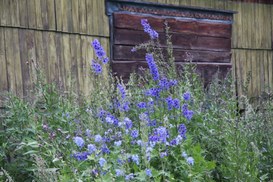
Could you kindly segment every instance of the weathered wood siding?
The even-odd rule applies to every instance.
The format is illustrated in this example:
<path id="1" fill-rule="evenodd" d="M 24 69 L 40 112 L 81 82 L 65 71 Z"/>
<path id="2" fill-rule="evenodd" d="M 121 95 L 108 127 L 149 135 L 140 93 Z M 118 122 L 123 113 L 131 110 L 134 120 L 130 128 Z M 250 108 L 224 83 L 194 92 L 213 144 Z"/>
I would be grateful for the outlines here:
<path id="1" fill-rule="evenodd" d="M 104 0 L 0 0 L 0 92 L 5 91 L 9 91 L 17 94 L 20 96 L 26 96 L 31 92 L 35 78 L 34 74 L 35 64 L 38 63 L 45 69 L 46 79 L 49 81 L 56 81 L 60 87 L 66 90 L 73 88 L 77 92 L 87 93 L 92 86 L 89 74 L 89 62 L 93 56 L 93 52 L 89 44 L 94 38 L 99 38 L 102 42 L 103 46 L 109 49 L 109 27 L 108 18 L 105 14 L 105 4 Z M 235 1 L 221 0 L 142 0 L 148 2 L 154 2 L 180 5 L 195 6 L 227 10 L 233 10 L 239 13 L 234 16 L 234 22 L 232 32 L 232 50 L 233 72 L 238 80 L 238 92 L 242 95 L 241 81 L 246 79 L 250 70 L 252 78 L 249 85 L 248 95 L 255 97 L 263 91 L 268 91 L 269 87 L 273 88 L 273 54 L 272 50 L 273 30 L 273 5 L 269 4 L 255 3 L 248 3 Z"/>

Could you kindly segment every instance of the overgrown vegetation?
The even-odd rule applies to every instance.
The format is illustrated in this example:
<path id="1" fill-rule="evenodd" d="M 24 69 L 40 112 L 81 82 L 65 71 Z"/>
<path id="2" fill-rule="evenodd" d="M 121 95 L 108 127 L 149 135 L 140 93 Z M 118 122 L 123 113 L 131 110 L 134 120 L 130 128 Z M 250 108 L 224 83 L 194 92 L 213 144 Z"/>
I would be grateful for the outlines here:
<path id="1" fill-rule="evenodd" d="M 272 149 L 273 135 L 273 107 L 272 96 L 269 92 L 260 99 L 259 107 L 255 110 L 245 96 L 236 97 L 233 79 L 228 77 L 224 80 L 218 80 L 217 75 L 208 87 L 204 88 L 199 76 L 195 72 L 195 64 L 188 64 L 183 66 L 183 71 L 176 71 L 172 54 L 171 38 L 166 24 L 167 55 L 163 55 L 156 31 L 151 28 L 147 20 L 142 20 L 144 31 L 148 33 L 151 39 L 147 42 L 135 47 L 132 51 L 143 49 L 147 50 L 146 59 L 149 69 L 143 69 L 141 74 L 132 74 L 128 83 L 124 84 L 121 79 L 115 79 L 110 75 L 107 79 L 102 74 L 102 64 L 108 64 L 108 59 L 98 40 L 93 40 L 92 45 L 97 56 L 91 63 L 94 80 L 94 88 L 88 97 L 81 99 L 85 102 L 78 102 L 78 97 L 62 95 L 56 88 L 54 84 L 45 84 L 41 76 L 38 80 L 33 101 L 27 102 L 11 95 L 6 99 L 5 109 L 1 115 L 0 141 L 1 145 L 0 158 L 1 165 L 0 180 L 5 181 L 140 181 L 268 181 L 273 178 L 273 153 Z M 238 100 L 245 105 L 244 113 L 239 113 Z"/>

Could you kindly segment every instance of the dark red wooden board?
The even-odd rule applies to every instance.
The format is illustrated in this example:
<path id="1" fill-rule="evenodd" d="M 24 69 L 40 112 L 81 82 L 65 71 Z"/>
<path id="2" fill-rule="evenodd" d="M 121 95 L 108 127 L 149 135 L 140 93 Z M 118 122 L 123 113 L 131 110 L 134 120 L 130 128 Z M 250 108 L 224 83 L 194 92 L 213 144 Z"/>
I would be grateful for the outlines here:
<path id="1" fill-rule="evenodd" d="M 148 20 L 150 24 L 156 31 L 160 32 L 164 32 L 165 27 L 163 22 L 167 21 L 170 28 L 170 32 L 174 32 L 178 33 L 189 34 L 209 36 L 216 37 L 221 37 L 230 38 L 231 36 L 231 24 L 227 23 L 222 23 L 214 22 L 206 20 L 206 21 L 202 20 L 186 19 L 173 18 L 159 17 L 147 16 L 135 14 L 114 13 L 114 26 L 117 28 L 135 30 L 139 30 L 143 31 L 143 28 L 141 24 L 141 19 L 148 19 Z"/>
<path id="2" fill-rule="evenodd" d="M 231 47 L 231 43 L 230 39 L 225 38 L 213 37 L 190 35 L 178 33 L 172 34 L 172 39 L 173 47 L 175 48 L 179 48 L 197 50 L 223 51 L 230 51 Z M 112 42 L 116 45 L 135 45 L 140 44 L 149 40 L 149 36 L 145 32 L 141 31 L 124 29 L 118 29 L 116 28 L 114 32 L 114 42 Z M 160 42 L 162 45 L 166 45 L 165 43 L 166 37 L 165 39 L 165 34 L 161 33 L 159 35 Z"/>
<path id="3" fill-rule="evenodd" d="M 220 52 L 197 50 L 192 50 L 174 49 L 173 52 L 174 57 L 176 62 L 183 62 L 188 58 L 187 53 L 191 55 L 193 59 L 191 60 L 194 62 L 212 62 L 225 63 L 229 63 L 231 58 L 231 54 L 229 51 L 225 52 Z M 139 50 L 135 52 L 131 52 L 132 46 L 114 45 L 113 50 L 113 59 L 116 60 L 121 61 L 125 60 L 128 61 L 144 61 L 146 52 L 145 50 Z M 167 57 L 167 54 L 165 49 L 163 47 L 165 57 Z"/>
<path id="4" fill-rule="evenodd" d="M 205 85 L 209 84 L 214 77 L 218 72 L 218 77 L 219 79 L 223 79 L 226 77 L 227 73 L 231 71 L 232 66 L 231 63 L 223 64 L 219 64 L 215 63 L 209 64 L 207 63 L 203 64 L 197 63 L 196 68 L 197 73 L 201 76 L 205 84 Z M 113 61 L 114 64 L 112 65 L 113 73 L 118 76 L 122 76 L 123 77 L 125 81 L 127 81 L 131 73 L 135 71 L 136 73 L 140 74 L 140 70 L 147 69 L 147 64 L 144 62 L 129 62 L 125 63 L 121 62 L 117 62 Z M 183 63 L 177 63 L 177 68 L 179 71 L 183 71 Z"/>

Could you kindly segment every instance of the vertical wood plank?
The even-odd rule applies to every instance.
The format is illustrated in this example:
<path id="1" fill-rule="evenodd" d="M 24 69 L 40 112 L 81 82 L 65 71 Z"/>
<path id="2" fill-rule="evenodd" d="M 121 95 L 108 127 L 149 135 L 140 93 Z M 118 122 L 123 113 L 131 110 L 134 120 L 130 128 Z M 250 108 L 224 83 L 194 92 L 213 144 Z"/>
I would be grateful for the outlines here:
<path id="1" fill-rule="evenodd" d="M 8 86 L 7 71 L 6 66 L 7 68 L 6 62 L 5 45 L 4 29 L 2 28 L 0 28 L 0 70 L 1 74 L 0 81 L 0 93 L 7 92 L 8 90 Z M 0 108 L 3 104 L 3 99 L 0 94 Z"/>
<path id="2" fill-rule="evenodd" d="M 1 19 L 1 24 L 4 25 L 10 26 L 11 25 L 11 21 L 10 10 L 11 10 L 10 5 L 10 1 L 8 0 L 3 0 L 2 5 L 3 3 L 3 10 L 2 8 L 3 13 Z"/>
<path id="3" fill-rule="evenodd" d="M 36 0 L 35 3 L 35 7 L 36 23 L 36 27 L 34 28 L 43 29 L 43 21 L 42 16 L 44 15 L 41 15 L 45 12 L 42 12 L 42 7 L 41 9 L 42 5 L 42 2 L 45 0 Z"/>
<path id="4" fill-rule="evenodd" d="M 24 27 L 28 27 L 28 19 L 27 4 L 27 0 L 19 0 L 19 9 L 20 17 L 19 15 L 20 21 L 20 26 Z"/>
<path id="5" fill-rule="evenodd" d="M 64 32 L 68 32 L 68 8 L 70 4 L 69 5 L 70 1 L 71 0 L 61 0 L 62 4 L 62 24 L 63 22 L 62 27 L 62 31 Z"/>
<path id="6" fill-rule="evenodd" d="M 29 93 L 31 89 L 30 77 L 28 67 L 28 55 L 26 54 L 27 50 L 27 31 L 20 29 L 19 32 L 19 44 L 20 56 L 21 66 L 22 74 L 22 78 L 24 82 L 23 87 L 23 96 L 26 97 L 30 95 L 30 93 Z"/>
<path id="7" fill-rule="evenodd" d="M 79 89 L 78 79 L 79 81 L 78 77 L 78 73 L 77 64 L 78 66 L 77 59 L 77 40 L 75 39 L 79 38 L 75 35 L 70 35 L 70 42 L 71 48 L 70 46 L 71 52 L 70 50 L 71 54 L 71 70 L 72 88 L 73 93 L 76 93 L 78 95 L 79 92 L 78 87 Z"/>
<path id="8" fill-rule="evenodd" d="M 268 62 L 269 76 L 269 86 L 272 93 L 273 91 L 273 70 L 272 72 L 273 68 L 273 52 L 271 51 L 269 52 L 268 53 Z"/>
<path id="9" fill-rule="evenodd" d="M 62 34 L 58 33 L 57 32 L 55 42 L 56 48 L 56 52 L 58 68 L 59 81 L 58 85 L 60 90 L 64 90 L 65 81 L 65 77 L 64 75 L 65 71 L 64 68 L 63 51 L 63 43 Z"/>
<path id="10" fill-rule="evenodd" d="M 28 0 L 27 3 L 28 9 L 27 7 L 28 15 L 28 27 L 31 28 L 36 28 L 36 6 L 35 4 L 36 0 Z"/>
<path id="11" fill-rule="evenodd" d="M 64 85 L 65 83 L 64 87 L 66 91 L 70 91 L 69 90 L 71 87 L 71 61 L 70 46 L 69 35 L 67 34 L 65 34 L 62 36 L 63 40 L 63 59 L 64 63 L 63 67 L 64 75 Z"/>
<path id="12" fill-rule="evenodd" d="M 96 0 L 92 1 L 87 0 L 86 2 L 87 18 L 86 27 L 87 25 L 87 33 L 89 34 L 93 34 L 93 35 L 97 33 L 98 31 L 97 32 L 98 28 L 97 30 L 98 27 L 95 28 L 94 26 L 97 24 L 97 16 L 95 16 L 95 11 L 92 9 L 97 7 L 93 6 L 95 5 Z"/>
<path id="13" fill-rule="evenodd" d="M 86 13 L 87 15 L 86 2 L 85 0 L 81 0 L 81 2 L 79 4 L 79 27 L 80 25 L 79 32 L 81 33 L 85 33 L 87 32 L 86 28 L 87 18 Z"/>
<path id="14" fill-rule="evenodd" d="M 83 62 L 81 50 L 82 46 L 81 36 L 79 35 L 77 35 L 76 42 L 76 48 L 77 54 L 76 52 L 77 56 L 76 58 L 77 60 L 77 69 L 78 77 L 77 75 L 78 80 L 77 83 L 78 81 L 79 95 L 82 96 L 83 94 L 84 78 L 83 73 L 84 69 L 83 71 Z"/>
<path id="15" fill-rule="evenodd" d="M 10 8 L 11 24 L 13 26 L 18 26 L 20 25 L 19 21 L 20 23 L 19 14 L 19 4 L 18 0 L 10 0 Z"/>
<path id="16" fill-rule="evenodd" d="M 41 62 L 43 66 L 43 69 L 46 79 L 47 82 L 50 83 L 50 75 L 48 74 L 49 72 L 49 64 L 50 66 L 49 60 L 49 56 L 48 52 L 49 48 L 49 32 L 43 31 L 42 32 L 42 43 L 41 41 L 42 45 L 41 46 L 43 50 L 42 51 L 42 57 Z"/>
<path id="17" fill-rule="evenodd" d="M 73 23 L 72 28 L 72 32 L 77 33 L 79 32 L 79 28 L 80 24 L 79 20 L 79 0 L 73 0 L 72 3 L 72 21 Z M 81 1 L 80 1 L 81 4 L 83 2 Z"/>
<path id="18" fill-rule="evenodd" d="M 268 93 L 269 91 L 269 67 L 268 60 L 269 62 L 268 57 L 268 52 L 270 51 L 263 51 L 264 69 L 263 67 L 264 71 L 264 83 L 265 81 L 264 86 L 264 92 Z"/>
<path id="19" fill-rule="evenodd" d="M 48 1 L 46 0 L 42 0 L 40 6 L 41 12 L 42 26 L 43 30 L 47 30 L 49 29 L 48 14 L 47 15 L 48 9 Z"/>
<path id="20" fill-rule="evenodd" d="M 24 96 L 23 95 L 23 85 L 22 74 L 22 70 L 20 58 L 19 42 L 18 29 L 11 29 L 10 31 L 12 32 L 13 40 L 12 44 L 13 44 L 12 56 L 14 64 L 13 72 L 15 76 L 15 84 L 16 94 L 20 97 Z"/>
<path id="21" fill-rule="evenodd" d="M 56 30 L 55 19 L 55 1 L 53 0 L 47 0 L 47 7 L 48 23 L 48 28 L 51 30 Z"/>
<path id="22" fill-rule="evenodd" d="M 57 29 L 58 31 L 62 31 L 63 25 L 63 0 L 55 0 L 56 6 L 56 17 Z"/>
<path id="23" fill-rule="evenodd" d="M 48 70 L 47 74 L 49 74 L 49 82 L 53 83 L 51 82 L 57 83 L 59 82 L 58 67 L 59 66 L 57 62 L 57 56 L 55 40 L 56 35 L 54 34 L 57 34 L 53 32 L 49 32 L 48 47 Z"/>
<path id="24" fill-rule="evenodd" d="M 37 65 L 36 52 L 35 35 L 35 31 L 33 30 L 28 30 L 26 34 L 27 48 L 27 52 L 26 50 L 27 56 L 28 66 L 28 70 L 30 77 L 30 81 L 31 87 L 29 88 L 34 89 L 34 84 L 38 83 L 37 82 Z"/>

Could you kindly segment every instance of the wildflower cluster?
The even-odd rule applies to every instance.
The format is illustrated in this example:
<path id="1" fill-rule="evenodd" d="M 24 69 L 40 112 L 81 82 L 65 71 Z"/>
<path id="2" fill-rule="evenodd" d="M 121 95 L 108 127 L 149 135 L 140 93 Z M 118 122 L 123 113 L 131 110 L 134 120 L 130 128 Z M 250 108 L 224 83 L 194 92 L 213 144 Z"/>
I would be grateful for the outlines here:
<path id="1" fill-rule="evenodd" d="M 148 64 L 151 76 L 153 80 L 153 84 L 148 84 L 137 92 L 137 99 L 129 99 L 135 90 L 130 90 L 120 83 L 116 85 L 116 92 L 117 98 L 114 99 L 113 107 L 97 108 L 91 108 L 95 122 L 99 121 L 97 127 L 92 130 L 86 130 L 85 135 L 76 135 L 73 139 L 76 149 L 72 155 L 77 161 L 89 161 L 92 169 L 94 178 L 100 176 L 102 179 L 110 174 L 114 178 L 111 180 L 118 179 L 128 181 L 135 179 L 139 181 L 141 177 L 146 179 L 158 179 L 165 178 L 166 171 L 162 172 L 161 169 L 168 169 L 170 174 L 174 173 L 172 163 L 168 163 L 162 162 L 177 158 L 181 161 L 185 161 L 189 169 L 194 166 L 194 158 L 185 156 L 182 152 L 186 151 L 184 147 L 185 143 L 190 142 L 187 138 L 187 128 L 185 124 L 193 119 L 194 113 L 190 108 L 192 98 L 190 92 L 180 93 L 174 94 L 170 88 L 176 88 L 179 84 L 177 80 L 160 75 L 156 62 L 152 53 L 147 53 L 145 58 Z M 146 20 L 141 21 L 145 32 L 149 33 L 152 39 L 157 38 L 158 34 L 152 29 Z M 106 55 L 97 40 L 92 43 L 97 56 L 100 60 Z M 97 67 L 93 66 L 93 70 L 97 73 L 99 72 Z M 90 107 L 85 111 L 90 114 Z"/>

